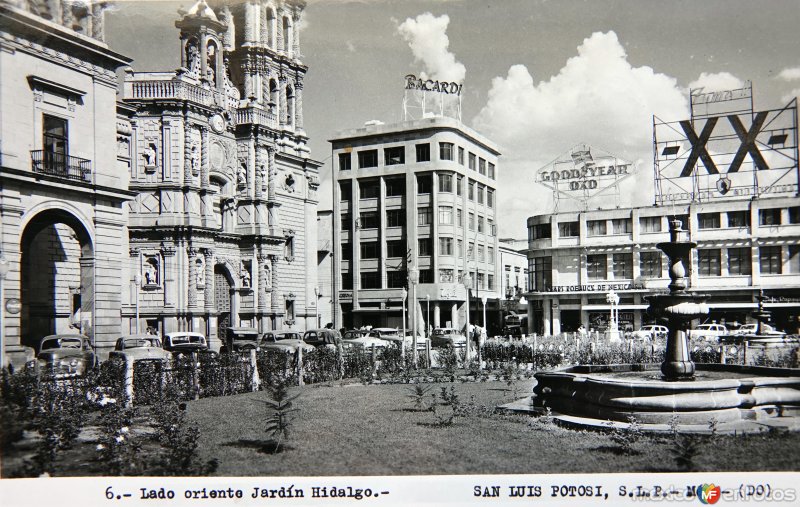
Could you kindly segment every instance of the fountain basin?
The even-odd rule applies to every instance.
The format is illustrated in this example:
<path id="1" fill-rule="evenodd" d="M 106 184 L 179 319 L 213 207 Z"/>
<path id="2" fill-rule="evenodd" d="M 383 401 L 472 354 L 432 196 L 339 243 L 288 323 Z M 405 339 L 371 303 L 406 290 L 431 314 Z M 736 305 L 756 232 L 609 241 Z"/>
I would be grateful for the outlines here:
<path id="1" fill-rule="evenodd" d="M 631 416 L 644 425 L 668 425 L 675 419 L 679 425 L 707 426 L 712 420 L 734 426 L 740 422 L 758 422 L 776 418 L 793 418 L 781 420 L 781 425 L 795 427 L 800 421 L 800 371 L 786 368 L 771 368 L 718 364 L 698 364 L 693 381 L 668 381 L 663 379 L 656 365 L 628 365 L 604 366 L 583 365 L 557 371 L 537 373 L 532 403 L 534 411 L 542 414 L 548 407 L 556 417 L 569 416 L 585 420 L 587 425 L 607 424 L 607 421 L 627 422 Z"/>

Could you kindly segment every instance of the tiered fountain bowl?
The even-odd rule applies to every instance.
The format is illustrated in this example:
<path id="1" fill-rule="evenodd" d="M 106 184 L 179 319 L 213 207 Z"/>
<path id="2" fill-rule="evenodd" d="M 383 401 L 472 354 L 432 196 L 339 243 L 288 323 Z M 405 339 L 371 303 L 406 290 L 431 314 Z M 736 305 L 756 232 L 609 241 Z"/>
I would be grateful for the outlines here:
<path id="1" fill-rule="evenodd" d="M 682 432 L 707 432 L 712 430 L 726 432 L 757 432 L 773 427 L 800 431 L 800 370 L 723 364 L 694 364 L 689 354 L 687 333 L 691 320 L 708 315 L 707 295 L 690 292 L 686 269 L 696 244 L 687 240 L 679 219 L 670 222 L 670 241 L 657 245 L 669 258 L 669 294 L 648 295 L 649 313 L 667 324 L 669 331 L 664 362 L 660 365 L 653 364 L 582 365 L 551 372 L 537 373 L 532 406 L 535 413 L 550 412 L 561 423 L 584 426 L 626 426 L 632 417 L 647 431 L 671 431 L 676 424 Z"/>

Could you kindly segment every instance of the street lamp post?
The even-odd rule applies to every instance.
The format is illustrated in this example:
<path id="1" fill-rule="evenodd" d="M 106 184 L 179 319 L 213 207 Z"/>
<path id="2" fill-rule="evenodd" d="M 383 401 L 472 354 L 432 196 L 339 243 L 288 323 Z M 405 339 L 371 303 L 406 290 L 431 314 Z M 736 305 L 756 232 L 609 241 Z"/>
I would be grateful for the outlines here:
<path id="1" fill-rule="evenodd" d="M 465 361 L 469 362 L 470 356 L 470 339 L 471 341 L 470 332 L 470 293 L 471 285 L 472 281 L 469 273 L 465 273 L 462 278 L 462 282 L 465 288 L 466 292 L 466 336 Z"/>
<path id="2" fill-rule="evenodd" d="M 416 267 L 412 265 L 408 272 L 408 276 L 411 287 L 411 291 L 412 303 L 410 309 L 413 312 L 412 317 L 412 344 L 413 350 L 412 355 L 413 365 L 416 370 L 418 365 L 417 356 L 417 333 L 418 329 L 417 320 L 417 309 L 416 286 L 419 281 L 419 271 Z"/>
<path id="3" fill-rule="evenodd" d="M 0 255 L 0 368 L 6 367 L 5 347 L 6 349 L 5 336 L 5 323 L 4 319 L 5 311 L 4 282 L 9 270 L 9 264 L 7 260 Z"/>
<path id="4" fill-rule="evenodd" d="M 402 301 L 402 329 L 401 350 L 403 358 L 405 358 L 405 349 L 406 327 L 406 301 L 408 292 L 404 286 L 401 293 Z"/>
<path id="5" fill-rule="evenodd" d="M 319 311 L 318 307 L 320 296 L 321 296 L 319 288 L 315 287 L 314 289 L 315 297 L 315 323 L 317 328 L 321 328 L 319 317 Z"/>
<path id="6" fill-rule="evenodd" d="M 483 330 L 485 331 L 487 330 L 486 315 L 486 311 L 487 297 L 485 294 L 481 294 L 481 299 L 483 307 L 482 321 L 483 325 Z M 478 340 L 477 348 L 478 362 L 480 369 L 481 361 L 481 339 L 483 335 L 483 331 Z"/>
<path id="7" fill-rule="evenodd" d="M 135 297 L 135 317 L 136 333 L 138 334 L 140 331 L 140 327 L 139 298 L 139 294 L 141 283 L 141 275 L 137 273 L 134 275 Z"/>
<path id="8" fill-rule="evenodd" d="M 428 294 L 426 295 L 427 305 L 426 326 L 425 330 L 425 334 L 426 338 L 429 338 L 429 332 L 431 328 L 430 319 L 430 295 Z"/>

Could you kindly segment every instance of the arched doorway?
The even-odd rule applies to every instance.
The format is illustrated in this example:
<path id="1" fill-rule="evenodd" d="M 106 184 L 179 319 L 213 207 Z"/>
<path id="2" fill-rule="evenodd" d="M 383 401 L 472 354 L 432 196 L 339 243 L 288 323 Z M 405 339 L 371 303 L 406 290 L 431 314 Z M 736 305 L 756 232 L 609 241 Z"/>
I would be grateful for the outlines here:
<path id="1" fill-rule="evenodd" d="M 36 348 L 42 337 L 55 333 L 80 333 L 93 338 L 94 276 L 94 256 L 92 239 L 83 224 L 72 213 L 59 209 L 50 209 L 36 214 L 26 225 L 21 238 L 21 295 L 20 336 L 22 345 Z"/>
<path id="2" fill-rule="evenodd" d="M 233 291 L 232 292 L 233 284 L 226 269 L 221 264 L 216 264 L 214 271 L 215 306 L 217 313 L 217 335 L 219 339 L 224 340 L 225 334 L 225 330 L 232 325 Z"/>

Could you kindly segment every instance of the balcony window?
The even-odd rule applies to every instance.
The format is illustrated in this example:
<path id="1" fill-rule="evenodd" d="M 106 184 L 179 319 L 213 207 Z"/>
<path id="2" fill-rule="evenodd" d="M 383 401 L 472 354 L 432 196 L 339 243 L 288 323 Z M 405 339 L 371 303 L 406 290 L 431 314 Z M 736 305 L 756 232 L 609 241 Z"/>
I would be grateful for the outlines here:
<path id="1" fill-rule="evenodd" d="M 80 181 L 91 181 L 91 161 L 75 157 L 69 156 L 68 141 L 68 120 L 44 114 L 43 119 L 43 149 L 31 151 L 32 168 L 34 172 Z"/>
<path id="2" fill-rule="evenodd" d="M 731 211 L 727 212 L 728 222 L 728 228 L 736 228 L 749 227 L 750 223 L 750 215 L 749 211 L 745 210 L 741 210 L 737 211 Z"/>
<path id="3" fill-rule="evenodd" d="M 698 249 L 698 275 L 704 277 L 721 276 L 721 253 L 720 249 Z"/>
<path id="4" fill-rule="evenodd" d="M 579 222 L 574 221 L 572 222 L 560 222 L 558 225 L 559 237 L 577 237 L 579 234 Z"/>
<path id="5" fill-rule="evenodd" d="M 759 248 L 759 254 L 760 274 L 782 274 L 782 247 L 778 246 L 763 246 Z"/>
<path id="6" fill-rule="evenodd" d="M 662 231 L 662 217 L 658 216 L 652 217 L 640 217 L 639 221 L 641 232 L 646 233 L 653 233 Z"/>
<path id="7" fill-rule="evenodd" d="M 601 236 L 607 234 L 607 222 L 604 220 L 591 220 L 587 222 L 587 236 Z"/>
<path id="8" fill-rule="evenodd" d="M 720 213 L 698 213 L 698 229 L 715 229 L 720 228 Z"/>
<path id="9" fill-rule="evenodd" d="M 416 162 L 429 162 L 431 158 L 430 155 L 430 146 L 429 142 L 424 144 L 419 144 L 415 146 L 416 150 Z"/>
<path id="10" fill-rule="evenodd" d="M 366 150 L 358 153 L 359 167 L 360 169 L 378 167 L 378 154 L 377 150 Z"/>
<path id="11" fill-rule="evenodd" d="M 386 148 L 384 150 L 385 165 L 396 165 L 405 164 L 405 148 L 406 147 L 402 146 Z"/>
<path id="12" fill-rule="evenodd" d="M 439 145 L 439 160 L 445 160 L 452 161 L 454 158 L 454 143 L 440 142 Z"/>
<path id="13" fill-rule="evenodd" d="M 598 255 L 587 255 L 586 259 L 587 273 L 588 280 L 603 280 L 607 279 L 607 256 L 603 253 Z"/>
<path id="14" fill-rule="evenodd" d="M 640 272 L 642 277 L 649 278 L 660 278 L 662 275 L 662 270 L 661 253 L 654 251 L 645 251 L 640 253 Z"/>
<path id="15" fill-rule="evenodd" d="M 729 275 L 751 275 L 752 269 L 751 248 L 747 247 L 742 248 L 728 248 L 727 252 L 728 256 L 728 269 Z"/>

